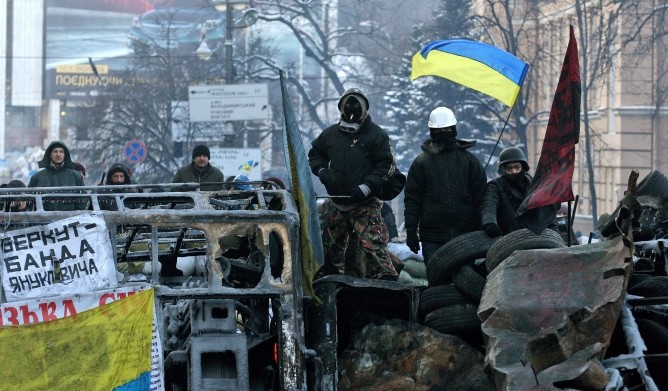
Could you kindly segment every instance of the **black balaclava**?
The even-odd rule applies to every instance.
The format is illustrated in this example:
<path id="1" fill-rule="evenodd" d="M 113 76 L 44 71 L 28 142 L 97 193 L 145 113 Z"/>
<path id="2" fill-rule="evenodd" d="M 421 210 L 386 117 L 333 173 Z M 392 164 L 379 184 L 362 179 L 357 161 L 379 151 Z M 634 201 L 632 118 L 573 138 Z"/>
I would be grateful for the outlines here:
<path id="1" fill-rule="evenodd" d="M 364 111 L 364 104 L 359 98 L 354 95 L 348 96 L 343 103 L 342 116 L 345 122 L 352 123 L 360 123 L 363 118 Z"/>
<path id="2" fill-rule="evenodd" d="M 523 168 L 520 172 L 510 174 L 508 173 L 503 173 L 502 176 L 507 180 L 515 187 L 523 191 L 525 186 L 525 184 L 523 181 L 526 174 Z"/>
<path id="3" fill-rule="evenodd" d="M 365 100 L 361 97 L 355 94 L 350 94 L 343 99 L 339 107 L 341 114 L 341 118 L 339 122 L 339 126 L 340 130 L 349 133 L 356 133 L 359 129 L 367 116 L 368 108 Z"/>
<path id="4" fill-rule="evenodd" d="M 457 133 L 455 125 L 447 128 L 441 128 L 437 129 L 431 128 L 430 131 L 430 136 L 433 142 L 445 145 L 452 145 L 456 143 L 456 139 Z"/>

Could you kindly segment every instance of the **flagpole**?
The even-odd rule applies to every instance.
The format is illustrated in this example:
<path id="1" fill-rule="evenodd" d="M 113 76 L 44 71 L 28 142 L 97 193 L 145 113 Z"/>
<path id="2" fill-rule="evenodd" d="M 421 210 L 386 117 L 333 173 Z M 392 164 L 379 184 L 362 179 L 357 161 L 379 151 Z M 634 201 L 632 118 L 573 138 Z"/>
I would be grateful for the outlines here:
<path id="1" fill-rule="evenodd" d="M 514 104 L 510 109 L 509 113 L 505 121 L 504 125 L 490 154 L 487 162 L 484 168 L 486 170 L 497 147 L 504 132 L 509 120 L 511 114 L 514 108 Z"/>

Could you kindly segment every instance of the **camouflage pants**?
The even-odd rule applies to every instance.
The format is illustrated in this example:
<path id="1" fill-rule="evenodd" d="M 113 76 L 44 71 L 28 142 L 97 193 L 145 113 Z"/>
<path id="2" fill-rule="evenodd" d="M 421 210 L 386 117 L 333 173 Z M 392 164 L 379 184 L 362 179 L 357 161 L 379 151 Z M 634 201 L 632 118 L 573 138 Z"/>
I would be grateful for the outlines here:
<path id="1" fill-rule="evenodd" d="M 383 201 L 376 199 L 369 204 L 347 211 L 341 211 L 334 206 L 331 200 L 325 201 L 322 211 L 322 234 L 324 249 L 324 264 L 314 277 L 318 278 L 332 274 L 344 274 L 356 277 L 396 280 L 398 275 L 392 263 L 387 247 L 388 233 L 380 212 Z"/>

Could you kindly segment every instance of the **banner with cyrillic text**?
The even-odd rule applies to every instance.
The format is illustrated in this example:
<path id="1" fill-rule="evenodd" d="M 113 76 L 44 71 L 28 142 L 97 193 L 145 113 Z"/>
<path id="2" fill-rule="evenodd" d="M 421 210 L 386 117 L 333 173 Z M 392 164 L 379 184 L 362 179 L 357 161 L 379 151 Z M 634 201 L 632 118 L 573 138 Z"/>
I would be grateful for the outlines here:
<path id="1" fill-rule="evenodd" d="M 117 282 L 111 243 L 104 219 L 97 215 L 83 214 L 78 216 L 58 221 L 50 224 L 26 228 L 7 232 L 0 236 L 2 268 L 2 283 L 6 300 L 10 302 L 26 299 L 57 295 L 90 292 L 95 290 L 116 288 Z"/>

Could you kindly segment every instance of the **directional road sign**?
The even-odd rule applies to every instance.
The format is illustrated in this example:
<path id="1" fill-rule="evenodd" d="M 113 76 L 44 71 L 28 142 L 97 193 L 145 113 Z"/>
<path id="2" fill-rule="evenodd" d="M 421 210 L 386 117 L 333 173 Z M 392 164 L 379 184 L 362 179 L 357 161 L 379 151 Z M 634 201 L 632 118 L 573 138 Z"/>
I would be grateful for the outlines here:
<path id="1" fill-rule="evenodd" d="M 228 85 L 210 85 L 190 86 L 189 94 L 190 122 L 219 121 L 262 120 L 269 118 L 268 99 L 268 89 L 267 84 L 232 84 Z"/>

